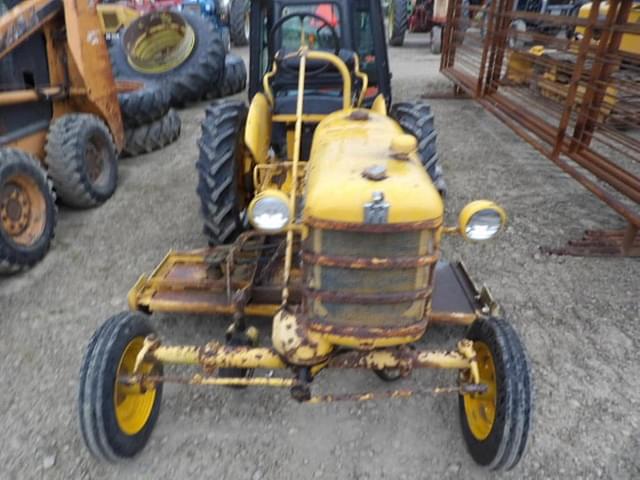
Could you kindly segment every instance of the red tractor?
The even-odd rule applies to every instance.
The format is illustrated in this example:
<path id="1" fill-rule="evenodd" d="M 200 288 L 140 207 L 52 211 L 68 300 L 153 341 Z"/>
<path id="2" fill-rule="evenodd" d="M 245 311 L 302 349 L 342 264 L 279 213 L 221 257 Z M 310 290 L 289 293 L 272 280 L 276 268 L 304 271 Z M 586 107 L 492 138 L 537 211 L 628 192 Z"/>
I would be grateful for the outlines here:
<path id="1" fill-rule="evenodd" d="M 430 33 L 431 39 L 431 49 L 432 53 L 437 54 L 441 53 L 442 43 L 442 35 L 447 16 L 448 0 L 390 0 L 388 7 L 388 32 L 389 44 L 393 46 L 403 46 L 406 31 L 422 33 Z"/>

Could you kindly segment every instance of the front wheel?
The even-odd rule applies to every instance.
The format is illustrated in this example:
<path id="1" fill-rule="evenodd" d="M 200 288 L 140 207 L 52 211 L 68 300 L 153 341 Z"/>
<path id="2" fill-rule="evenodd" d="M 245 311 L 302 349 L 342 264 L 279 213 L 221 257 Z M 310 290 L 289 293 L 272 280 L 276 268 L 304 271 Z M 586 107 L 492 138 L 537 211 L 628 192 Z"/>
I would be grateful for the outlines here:
<path id="1" fill-rule="evenodd" d="M 466 338 L 473 341 L 480 377 L 480 382 L 488 387 L 487 392 L 459 395 L 459 409 L 462 432 L 468 451 L 476 462 L 493 470 L 510 470 L 518 463 L 525 450 L 530 429 L 533 406 L 531 377 L 527 355 L 516 333 L 510 325 L 502 319 L 491 318 L 478 320 L 471 325 Z"/>
<path id="2" fill-rule="evenodd" d="M 150 436 L 158 417 L 162 394 L 162 383 L 142 390 L 137 386 L 126 385 L 121 381 L 127 376 L 133 374 L 136 358 L 143 345 L 144 338 L 153 332 L 141 315 L 133 312 L 125 312 L 111 318 L 96 331 L 87 348 L 81 369 L 78 403 L 81 432 L 86 445 L 92 454 L 102 460 L 112 462 L 133 457 L 144 448 Z M 162 366 L 144 362 L 140 370 L 142 374 L 162 375 Z"/>

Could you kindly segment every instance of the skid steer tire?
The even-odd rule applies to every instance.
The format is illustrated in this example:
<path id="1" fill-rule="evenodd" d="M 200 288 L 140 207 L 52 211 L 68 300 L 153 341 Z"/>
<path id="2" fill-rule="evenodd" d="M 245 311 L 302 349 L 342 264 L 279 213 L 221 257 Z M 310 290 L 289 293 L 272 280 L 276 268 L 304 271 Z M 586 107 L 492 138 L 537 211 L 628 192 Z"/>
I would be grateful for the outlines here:
<path id="1" fill-rule="evenodd" d="M 122 157 L 132 157 L 148 153 L 159 150 L 172 143 L 180 136 L 181 128 L 181 120 L 176 110 L 170 109 L 165 116 L 150 123 L 139 126 L 135 128 L 125 130 L 125 145 L 122 152 Z"/>
<path id="2" fill-rule="evenodd" d="M 526 448 L 533 412 L 532 384 L 529 363 L 526 352 L 513 328 L 503 319 L 489 318 L 475 321 L 468 330 L 466 338 L 474 342 L 481 382 L 491 384 L 485 394 L 467 394 L 459 396 L 459 412 L 463 436 L 468 451 L 477 463 L 495 471 L 502 470 L 511 470 L 521 458 Z M 477 406 L 487 402 L 493 404 L 492 408 L 482 407 L 479 411 Z M 487 411 L 493 417 L 487 420 Z"/>
<path id="3" fill-rule="evenodd" d="M 110 131 L 103 121 L 91 114 L 67 114 L 53 121 L 47 137 L 46 149 L 46 160 L 56 193 L 61 202 L 66 205 L 78 208 L 89 208 L 103 203 L 112 196 L 117 187 L 118 173 L 117 152 Z"/>
<path id="4" fill-rule="evenodd" d="M 231 39 L 235 46 L 246 46 L 249 42 L 248 18 L 250 5 L 248 0 L 232 0 L 230 8 L 230 20 L 229 18 Z"/>
<path id="5" fill-rule="evenodd" d="M 213 104 L 207 108 L 205 118 L 201 124 L 202 135 L 198 142 L 199 156 L 196 166 L 199 179 L 196 191 L 200 199 L 205 233 L 211 246 L 232 242 L 243 230 L 241 216 L 243 201 L 240 185 L 244 145 L 244 130 L 247 113 L 247 108 L 243 101 L 221 101 Z"/>
<path id="6" fill-rule="evenodd" d="M 439 161 L 436 144 L 437 136 L 434 121 L 434 116 L 428 103 L 421 101 L 403 102 L 394 104 L 391 109 L 390 115 L 400 124 L 404 131 L 416 137 L 418 144 L 418 153 L 427 172 L 431 178 L 436 188 L 442 195 L 446 194 L 446 184 Z"/>
<path id="7" fill-rule="evenodd" d="M 390 46 L 402 46 L 404 42 L 406 32 L 408 28 L 408 7 L 407 0 L 391 0 L 389 5 L 388 26 L 388 41 Z"/>
<path id="8" fill-rule="evenodd" d="M 208 91 L 211 85 L 221 81 L 224 69 L 225 47 L 221 34 L 215 30 L 210 21 L 199 16 L 183 12 L 184 19 L 191 27 L 195 34 L 195 46 L 187 59 L 172 69 L 161 73 L 143 73 L 133 68 L 130 64 L 123 43 L 124 33 L 115 41 L 110 50 L 113 71 L 117 78 L 144 81 L 153 81 L 162 82 L 168 90 L 171 106 L 181 107 L 190 102 L 200 101 Z"/>
<path id="9" fill-rule="evenodd" d="M 169 91 L 165 88 L 158 84 L 146 83 L 138 90 L 118 94 L 118 99 L 125 129 L 134 128 L 157 120 L 166 115 L 170 107 L 170 98 Z"/>
<path id="10" fill-rule="evenodd" d="M 113 317 L 99 327 L 92 337 L 85 352 L 81 367 L 78 397 L 78 408 L 81 433 L 86 446 L 95 457 L 103 461 L 112 462 L 133 457 L 144 448 L 155 426 L 160 409 L 162 394 L 162 382 L 141 393 L 118 392 L 118 375 L 133 375 L 133 364 L 146 336 L 154 333 L 141 315 L 133 312 L 124 312 Z M 162 365 L 142 364 L 141 373 L 163 376 Z"/>
<path id="11" fill-rule="evenodd" d="M 38 160 L 21 150 L 10 148 L 0 148 L 0 275 L 13 273 L 31 267 L 42 259 L 49 250 L 56 226 L 57 212 L 52 186 Z"/>
<path id="12" fill-rule="evenodd" d="M 241 92 L 246 88 L 247 78 L 247 72 L 245 64 L 242 58 L 234 54 L 228 54 L 225 60 L 225 70 L 222 83 L 214 85 L 213 89 L 209 95 L 209 98 L 221 98 L 233 95 Z"/>

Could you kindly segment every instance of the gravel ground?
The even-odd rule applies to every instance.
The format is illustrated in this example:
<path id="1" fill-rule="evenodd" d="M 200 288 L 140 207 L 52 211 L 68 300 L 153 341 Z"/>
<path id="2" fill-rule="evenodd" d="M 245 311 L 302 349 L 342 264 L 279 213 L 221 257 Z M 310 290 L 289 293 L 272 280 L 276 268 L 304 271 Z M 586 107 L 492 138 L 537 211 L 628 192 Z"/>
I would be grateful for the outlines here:
<path id="1" fill-rule="evenodd" d="M 235 480 L 307 478 L 347 479 L 482 478 L 490 476 L 474 464 L 464 449 L 457 416 L 457 400 L 452 397 L 417 397 L 405 401 L 301 406 L 289 400 L 287 392 L 166 387 L 160 419 L 148 446 L 136 460 L 118 465 L 102 465 L 89 456 L 79 436 L 76 406 L 78 372 L 83 351 L 93 331 L 109 316 L 126 308 L 126 293 L 140 273 L 152 269 L 168 249 L 198 248 L 204 244 L 195 192 L 195 146 L 204 104 L 182 111 L 183 134 L 177 143 L 160 152 L 122 161 L 120 185 L 115 197 L 99 209 L 87 211 L 61 210 L 57 236 L 50 254 L 34 270 L 0 281 L 0 350 L 4 358 L 0 376 L 0 479 L 44 478 L 185 478 L 189 475 Z M 505 206 L 511 218 L 506 234 L 488 245 L 468 245 L 457 239 L 444 239 L 445 255 L 464 259 L 475 278 L 489 286 L 524 339 L 532 360 L 537 405 L 532 440 L 522 463 L 504 478 L 640 478 L 640 378 L 633 374 L 638 365 L 638 340 L 640 264 L 637 260 L 546 257 L 537 253 L 539 245 L 559 245 L 588 228 L 617 228 L 624 224 L 584 189 L 517 138 L 509 129 L 469 100 L 434 100 L 441 156 L 449 186 L 448 220 L 455 221 L 455 212 L 473 198 L 493 198 Z M 440 58 L 429 55 L 425 36 L 414 36 L 400 49 L 390 49 L 396 101 L 450 88 L 437 71 Z M 160 334 L 174 341 L 202 342 L 222 335 L 226 319 L 153 317 Z M 322 375 L 316 388 L 320 391 L 361 391 L 384 386 L 369 372 Z M 450 373 L 417 372 L 404 384 L 418 387 L 451 382 Z M 462 333 L 461 329 L 432 328 L 426 344 L 452 346 Z"/>

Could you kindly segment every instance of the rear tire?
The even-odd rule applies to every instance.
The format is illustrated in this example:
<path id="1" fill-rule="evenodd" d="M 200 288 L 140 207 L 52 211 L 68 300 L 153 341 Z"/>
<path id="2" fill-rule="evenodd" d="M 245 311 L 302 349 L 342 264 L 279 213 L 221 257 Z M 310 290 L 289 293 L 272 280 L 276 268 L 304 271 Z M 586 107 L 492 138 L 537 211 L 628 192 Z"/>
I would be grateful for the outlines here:
<path id="1" fill-rule="evenodd" d="M 110 50 L 113 71 L 116 77 L 126 79 L 162 82 L 168 90 L 171 106 L 183 106 L 187 103 L 198 101 L 210 90 L 210 86 L 221 81 L 224 67 L 225 47 L 221 35 L 214 28 L 210 21 L 199 16 L 184 12 L 182 16 L 195 32 L 195 46 L 189 57 L 177 66 L 168 71 L 160 73 L 143 73 L 133 68 L 129 63 L 123 42 L 124 33 L 116 40 Z"/>
<path id="2" fill-rule="evenodd" d="M 159 85 L 151 83 L 145 83 L 140 89 L 130 92 L 117 94 L 125 129 L 129 129 L 150 123 L 161 118 L 166 115 L 170 107 L 170 96 L 167 89 Z"/>
<path id="3" fill-rule="evenodd" d="M 112 196 L 117 187 L 118 175 L 117 153 L 110 131 L 103 121 L 91 114 L 67 114 L 53 121 L 47 138 L 46 149 L 46 162 L 57 194 L 62 203 L 76 208 L 89 208 L 103 203 Z"/>
<path id="4" fill-rule="evenodd" d="M 406 32 L 408 28 L 408 7 L 407 0 L 391 0 L 389 5 L 388 26 L 388 41 L 390 46 L 402 46 L 404 42 Z"/>
<path id="5" fill-rule="evenodd" d="M 468 394 L 459 396 L 459 409 L 462 431 L 467 449 L 476 462 L 493 470 L 511 470 L 520 460 L 526 448 L 533 409 L 532 386 L 528 360 L 526 353 L 516 333 L 510 325 L 502 319 L 490 318 L 475 321 L 468 330 L 466 338 L 473 341 L 477 356 L 481 380 L 490 385 L 488 392 L 481 394 Z"/>
<path id="6" fill-rule="evenodd" d="M 162 393 L 162 383 L 142 393 L 131 393 L 118 391 L 118 376 L 132 373 L 132 364 L 144 338 L 154 332 L 141 315 L 133 312 L 125 312 L 111 318 L 98 329 L 91 339 L 83 359 L 80 375 L 78 405 L 81 433 L 87 447 L 92 454 L 99 459 L 111 462 L 133 457 L 142 450 L 147 443 L 159 415 Z M 146 374 L 162 375 L 162 365 L 145 364 L 142 370 Z"/>
<path id="7" fill-rule="evenodd" d="M 222 83 L 214 86 L 209 96 L 211 98 L 221 98 L 233 95 L 241 92 L 246 88 L 247 78 L 247 72 L 245 64 L 242 58 L 234 54 L 228 54 L 225 59 L 225 68 L 224 77 Z"/>
<path id="8" fill-rule="evenodd" d="M 201 202 L 201 211 L 204 222 L 204 232 L 208 239 L 210 245 L 219 245 L 233 241 L 243 230 L 241 216 L 244 200 L 239 186 L 242 179 L 242 164 L 244 152 L 244 131 L 247 114 L 247 108 L 243 101 L 221 101 L 213 104 L 207 108 L 205 118 L 201 124 L 202 136 L 198 142 L 199 158 L 196 164 L 199 178 L 197 192 Z"/>
<path id="9" fill-rule="evenodd" d="M 407 133 L 415 136 L 418 142 L 418 152 L 425 168 L 437 190 L 444 196 L 447 189 L 442 170 L 437 153 L 437 144 L 436 146 L 437 135 L 434 122 L 434 117 L 429 104 L 423 101 L 416 101 L 414 102 L 405 102 L 397 103 L 392 106 L 390 114 L 401 126 Z"/>
<path id="10" fill-rule="evenodd" d="M 23 151 L 11 148 L 0 148 L 0 274 L 14 273 L 23 269 L 29 268 L 41 260 L 48 251 L 55 231 L 57 212 L 53 190 L 44 170 L 35 158 Z"/>
<path id="11" fill-rule="evenodd" d="M 159 119 L 147 124 L 134 128 L 125 130 L 125 145 L 121 155 L 132 157 L 148 153 L 159 150 L 172 143 L 179 137 L 181 130 L 181 120 L 178 113 L 171 108 L 166 115 Z"/>
<path id="12" fill-rule="evenodd" d="M 230 20 L 229 18 L 231 39 L 235 46 L 246 46 L 249 42 L 249 20 L 250 2 L 247 0 L 232 0 L 230 11 Z"/>

